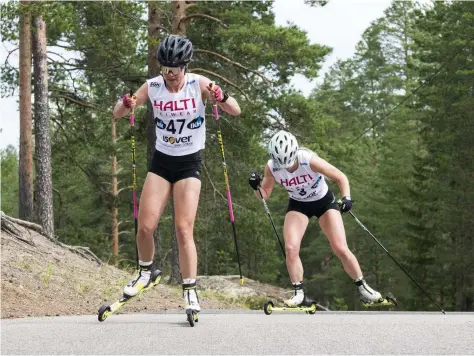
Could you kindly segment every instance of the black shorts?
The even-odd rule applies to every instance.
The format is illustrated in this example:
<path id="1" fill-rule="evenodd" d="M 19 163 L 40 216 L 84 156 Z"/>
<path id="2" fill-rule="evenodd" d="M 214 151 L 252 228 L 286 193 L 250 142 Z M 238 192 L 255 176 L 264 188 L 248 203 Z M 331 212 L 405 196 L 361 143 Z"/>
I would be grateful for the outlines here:
<path id="1" fill-rule="evenodd" d="M 339 207 L 334 196 L 333 192 L 329 189 L 327 193 L 324 197 L 320 199 L 315 201 L 305 202 L 298 201 L 290 198 L 287 210 L 287 212 L 292 211 L 296 211 L 301 213 L 305 215 L 309 218 L 313 216 L 319 218 L 327 211 L 331 209 L 339 210 Z"/>
<path id="2" fill-rule="evenodd" d="M 151 165 L 148 171 L 157 175 L 163 178 L 172 184 L 180 180 L 192 177 L 200 179 L 202 164 L 202 154 L 201 150 L 192 154 L 181 156 L 171 156 L 155 150 Z"/>

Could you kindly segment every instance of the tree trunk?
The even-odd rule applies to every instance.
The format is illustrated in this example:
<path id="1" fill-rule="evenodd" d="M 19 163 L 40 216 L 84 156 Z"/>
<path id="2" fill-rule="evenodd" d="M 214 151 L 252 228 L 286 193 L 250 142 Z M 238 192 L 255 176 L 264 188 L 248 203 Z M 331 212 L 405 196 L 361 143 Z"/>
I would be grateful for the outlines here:
<path id="1" fill-rule="evenodd" d="M 186 16 L 187 1 L 173 1 L 172 4 L 172 11 L 173 15 L 172 22 L 172 32 L 173 34 L 184 35 L 186 34 L 186 28 L 185 23 L 180 21 Z"/>
<path id="2" fill-rule="evenodd" d="M 19 95 L 20 107 L 20 136 L 19 159 L 19 219 L 31 221 L 34 217 L 33 208 L 33 162 L 32 139 L 32 118 L 31 95 L 31 60 L 32 56 L 31 47 L 31 13 L 28 7 L 28 2 L 22 2 L 21 6 L 20 19 L 19 52 L 19 61 L 20 91 Z"/>
<path id="3" fill-rule="evenodd" d="M 158 6 L 159 3 L 155 1 L 150 1 L 148 4 L 148 78 L 154 78 L 160 74 L 160 67 L 156 57 L 157 51 L 157 47 L 159 40 L 160 12 Z M 153 108 L 150 101 L 148 99 L 147 114 L 147 136 L 148 140 L 147 151 L 147 163 L 150 165 L 155 149 L 156 133 L 155 128 Z"/>
<path id="4" fill-rule="evenodd" d="M 34 16 L 33 47 L 34 71 L 34 96 L 35 134 L 36 182 L 36 191 L 37 207 L 36 211 L 39 223 L 41 224 L 46 235 L 54 238 L 53 196 L 51 161 L 51 150 L 49 126 L 48 97 L 48 80 L 46 46 L 46 25 L 41 15 Z"/>
<path id="5" fill-rule="evenodd" d="M 118 257 L 118 248 L 119 250 L 118 241 L 118 191 L 117 168 L 117 160 L 115 148 L 112 155 L 112 193 L 113 197 L 112 212 L 112 248 L 113 264 L 117 263 Z M 112 117 L 112 142 L 115 147 L 117 139 L 116 134 L 116 122 L 115 117 Z"/>

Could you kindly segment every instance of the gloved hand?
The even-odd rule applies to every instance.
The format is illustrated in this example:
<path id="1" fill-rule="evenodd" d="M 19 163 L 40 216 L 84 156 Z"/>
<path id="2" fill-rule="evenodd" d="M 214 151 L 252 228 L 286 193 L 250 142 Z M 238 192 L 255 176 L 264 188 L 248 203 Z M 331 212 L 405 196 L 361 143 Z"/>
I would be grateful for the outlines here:
<path id="1" fill-rule="evenodd" d="M 345 213 L 350 211 L 351 210 L 353 201 L 352 200 L 350 196 L 346 196 L 342 198 L 342 200 L 339 205 L 340 205 L 340 209 L 341 213 Z"/>
<path id="2" fill-rule="evenodd" d="M 225 102 L 227 100 L 228 96 L 226 92 L 222 90 L 220 86 L 216 85 L 211 83 L 207 88 L 210 92 L 211 94 L 211 98 L 215 101 L 221 102 Z"/>
<path id="3" fill-rule="evenodd" d="M 254 172 L 254 174 L 253 172 L 249 178 L 249 184 L 256 192 L 260 186 L 261 182 L 261 177 L 258 173 Z"/>
<path id="4" fill-rule="evenodd" d="M 135 108 L 136 104 L 136 98 L 134 95 L 126 94 L 125 94 L 122 99 L 122 102 L 125 107 L 129 109 L 134 108 Z"/>

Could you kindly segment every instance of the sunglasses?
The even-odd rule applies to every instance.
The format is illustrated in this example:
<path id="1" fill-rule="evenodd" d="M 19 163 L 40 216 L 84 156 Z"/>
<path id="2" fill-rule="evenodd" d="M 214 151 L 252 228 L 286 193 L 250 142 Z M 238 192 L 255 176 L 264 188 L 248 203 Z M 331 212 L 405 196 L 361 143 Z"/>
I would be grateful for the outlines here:
<path id="1" fill-rule="evenodd" d="M 173 67 L 161 66 L 161 70 L 163 74 L 171 74 L 176 75 L 180 73 L 183 69 L 185 67 Z"/>

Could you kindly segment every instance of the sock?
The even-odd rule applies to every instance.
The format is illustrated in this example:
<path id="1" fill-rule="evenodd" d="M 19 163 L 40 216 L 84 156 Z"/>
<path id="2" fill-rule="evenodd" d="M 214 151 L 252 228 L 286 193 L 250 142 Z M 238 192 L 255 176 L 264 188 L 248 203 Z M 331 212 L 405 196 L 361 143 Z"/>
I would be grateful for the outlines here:
<path id="1" fill-rule="evenodd" d="M 356 285 L 357 286 L 361 286 L 363 283 L 363 276 L 362 276 L 358 278 L 354 280 L 354 281 Z"/>
<path id="2" fill-rule="evenodd" d="M 184 279 L 183 280 L 183 284 L 191 284 L 196 282 L 196 279 L 186 278 Z"/>
<path id="3" fill-rule="evenodd" d="M 150 271 L 152 266 L 153 261 L 143 261 L 139 260 L 139 265 L 141 269 L 146 271 Z"/>
<path id="4" fill-rule="evenodd" d="M 292 283 L 293 285 L 294 290 L 304 290 L 304 285 L 303 281 L 299 281 L 301 282 Z"/>

